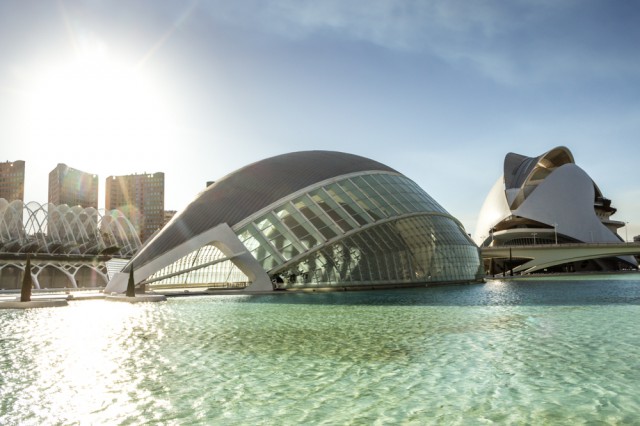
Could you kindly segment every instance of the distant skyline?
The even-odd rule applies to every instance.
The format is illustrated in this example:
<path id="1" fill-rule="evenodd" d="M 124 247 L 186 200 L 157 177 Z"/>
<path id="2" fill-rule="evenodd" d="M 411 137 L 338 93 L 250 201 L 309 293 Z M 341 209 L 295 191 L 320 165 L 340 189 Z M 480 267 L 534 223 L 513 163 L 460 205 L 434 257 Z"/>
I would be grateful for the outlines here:
<path id="1" fill-rule="evenodd" d="M 503 160 L 508 151 L 533 157 L 564 144 L 618 210 L 612 219 L 630 223 L 619 232 L 623 238 L 640 234 L 640 50 L 640 3 L 597 0 L 533 1 L 391 0 L 351 1 L 259 0 L 174 2 L 166 0 L 116 1 L 30 1 L 0 1 L 0 161 L 26 161 L 25 201 L 47 201 L 48 174 L 59 163 L 99 176 L 99 204 L 104 207 L 105 180 L 108 176 L 165 172 L 165 209 L 180 210 L 207 185 L 242 166 L 267 157 L 298 150 L 334 150 L 357 154 L 385 163 L 415 181 L 472 232 L 485 196 L 502 172 Z"/>

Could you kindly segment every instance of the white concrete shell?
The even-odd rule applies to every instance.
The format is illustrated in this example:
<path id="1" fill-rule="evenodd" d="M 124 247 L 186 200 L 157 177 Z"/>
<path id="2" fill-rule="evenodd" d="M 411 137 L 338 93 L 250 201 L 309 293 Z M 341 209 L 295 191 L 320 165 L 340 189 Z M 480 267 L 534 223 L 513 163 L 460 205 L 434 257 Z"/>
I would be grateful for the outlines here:
<path id="1" fill-rule="evenodd" d="M 621 242 L 620 238 L 605 227 L 595 213 L 594 209 L 595 191 L 593 182 L 587 174 L 575 164 L 565 164 L 554 170 L 522 203 L 518 208 L 512 211 L 513 215 L 531 219 L 551 227 L 557 224 L 557 228 L 564 235 L 583 242 Z"/>
<path id="2" fill-rule="evenodd" d="M 481 208 L 475 230 L 475 241 L 479 246 L 486 245 L 491 243 L 492 230 L 496 225 L 510 216 L 511 212 L 505 195 L 504 178 L 501 176 L 495 183 L 486 198 Z"/>
<path id="3" fill-rule="evenodd" d="M 573 154 L 565 147 L 557 147 L 537 157 L 530 157 L 509 153 L 505 158 L 503 174 L 493 186 L 483 204 L 477 223 L 474 240 L 482 247 L 519 246 L 526 245 L 568 243 L 622 243 L 621 239 L 615 230 L 625 224 L 609 219 L 616 211 L 587 173 L 574 163 Z M 631 266 L 637 266 L 635 259 L 629 255 L 619 258 Z M 569 260 L 558 258 L 554 263 L 558 265 Z"/>

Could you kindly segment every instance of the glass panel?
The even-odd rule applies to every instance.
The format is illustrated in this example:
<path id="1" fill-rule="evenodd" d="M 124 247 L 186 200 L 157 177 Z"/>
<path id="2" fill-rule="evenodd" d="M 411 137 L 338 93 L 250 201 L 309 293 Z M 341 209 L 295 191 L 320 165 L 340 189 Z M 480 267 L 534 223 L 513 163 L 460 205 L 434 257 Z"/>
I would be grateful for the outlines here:
<path id="1" fill-rule="evenodd" d="M 385 223 L 350 236 L 315 253 L 311 254 L 283 272 L 285 276 L 294 275 L 299 277 L 290 285 L 333 286 L 369 286 L 378 283 L 404 283 L 443 282 L 458 280 L 473 280 L 479 272 L 480 264 L 477 248 L 470 243 L 455 221 L 446 217 L 425 215 Z"/>
<path id="2" fill-rule="evenodd" d="M 152 280 L 164 276 L 169 276 L 162 280 L 154 282 L 150 284 L 151 288 L 163 288 L 179 286 L 185 286 L 190 287 L 199 286 L 233 288 L 241 288 L 246 286 L 247 278 L 231 261 L 224 261 L 199 268 L 197 266 L 206 264 L 216 260 L 226 258 L 221 251 L 213 246 L 207 245 L 190 253 L 182 258 L 153 274 L 150 278 Z M 179 273 L 183 270 L 187 272 Z"/>
<path id="3" fill-rule="evenodd" d="M 375 213 L 376 208 L 375 205 L 370 202 L 365 194 L 362 193 L 349 179 L 339 182 L 339 184 L 345 191 L 349 196 L 357 202 L 361 209 L 365 211 L 367 215 L 375 221 L 381 218 L 378 214 Z"/>
<path id="4" fill-rule="evenodd" d="M 278 272 L 277 259 L 290 259 L 303 255 L 302 251 L 323 244 L 325 240 L 334 239 L 339 234 L 356 231 L 360 227 L 374 223 L 374 219 L 392 218 L 402 214 L 422 212 L 446 212 L 425 192 L 410 180 L 401 176 L 382 173 L 357 176 L 319 188 L 288 203 L 257 221 L 254 231 L 261 230 L 268 246 L 277 256 L 267 249 L 260 253 L 256 250 L 254 255 L 279 275 L 284 286 L 313 286 L 372 285 L 379 283 L 441 282 L 456 279 L 473 279 L 480 268 L 477 250 L 457 223 L 448 217 L 427 215 L 394 220 L 353 234 L 302 258 Z M 255 244 L 248 235 L 245 241 Z M 259 246 L 263 240 L 256 238 Z"/>
<path id="5" fill-rule="evenodd" d="M 253 236 L 249 230 L 250 224 L 241 230 L 240 231 L 238 236 L 240 240 L 245 246 L 247 250 L 252 251 L 256 249 L 260 245 L 259 241 L 255 238 Z"/>
<path id="6" fill-rule="evenodd" d="M 370 182 L 363 176 L 358 176 L 351 179 L 361 190 L 367 197 L 371 203 L 375 205 L 375 212 L 383 217 L 388 217 L 392 216 L 396 213 L 393 209 L 389 208 L 388 204 L 374 188 L 372 187 Z"/>
<path id="7" fill-rule="evenodd" d="M 319 244 L 320 239 L 320 235 L 312 226 L 308 225 L 302 215 L 298 212 L 293 210 L 293 206 L 287 205 L 275 211 L 276 215 L 291 232 L 304 248 L 309 249 Z"/>
<path id="8" fill-rule="evenodd" d="M 282 256 L 285 260 L 289 260 L 294 257 L 300 254 L 300 251 L 292 244 L 291 244 L 281 248 L 279 251 Z"/>
<path id="9" fill-rule="evenodd" d="M 268 271 L 274 268 L 278 265 L 277 259 L 276 259 L 272 256 L 270 255 L 262 259 L 258 259 L 262 266 L 265 271 Z"/>
<path id="10" fill-rule="evenodd" d="M 348 232 L 358 226 L 357 222 L 345 212 L 343 208 L 327 193 L 323 190 L 319 189 L 310 194 L 312 198 L 331 218 L 344 232 Z"/>
<path id="11" fill-rule="evenodd" d="M 346 194 L 342 188 L 336 184 L 331 184 L 325 188 L 328 194 L 361 226 L 368 224 L 370 220 L 363 210 L 358 206 L 356 201 Z"/>
<path id="12" fill-rule="evenodd" d="M 239 239 L 257 260 L 260 261 L 267 257 L 275 255 L 275 250 L 263 237 L 254 226 L 248 225 L 239 233 Z"/>
<path id="13" fill-rule="evenodd" d="M 327 239 L 334 238 L 337 234 L 331 227 L 330 221 L 323 218 L 324 214 L 307 196 L 298 198 L 294 201 L 294 205 L 323 236 Z"/>
<path id="14" fill-rule="evenodd" d="M 360 190 L 357 189 L 353 183 L 347 179 L 340 182 L 338 184 L 350 198 L 356 202 L 354 203 L 349 203 L 353 208 L 357 205 L 361 215 L 366 218 L 369 223 L 378 219 L 378 217 L 371 215 L 372 206 L 366 202 L 365 197 Z"/>

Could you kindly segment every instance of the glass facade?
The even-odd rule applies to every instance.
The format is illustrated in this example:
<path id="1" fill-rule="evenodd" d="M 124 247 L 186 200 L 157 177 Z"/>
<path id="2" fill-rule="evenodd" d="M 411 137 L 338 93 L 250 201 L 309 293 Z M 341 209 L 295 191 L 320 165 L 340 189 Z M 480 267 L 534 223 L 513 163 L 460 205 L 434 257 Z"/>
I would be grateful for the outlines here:
<path id="1" fill-rule="evenodd" d="M 156 288 L 184 286 L 195 287 L 245 287 L 247 278 L 231 261 L 227 260 L 221 251 L 212 245 L 206 245 L 166 267 L 161 269 L 150 277 L 146 281 Z"/>
<path id="2" fill-rule="evenodd" d="M 151 286 L 174 286 L 244 287 L 247 293 L 271 291 L 275 289 L 363 288 L 481 281 L 484 275 L 480 263 L 480 252 L 460 223 L 414 182 L 387 165 L 353 154 L 330 151 L 300 151 L 273 156 L 247 165 L 217 180 L 200 193 L 140 249 L 123 270 L 111 279 L 106 290 L 122 292 L 126 289 L 128 271 L 134 270 L 138 280 Z"/>
<path id="3" fill-rule="evenodd" d="M 370 173 L 352 176 L 310 189 L 303 195 L 298 194 L 250 220 L 240 224 L 235 230 L 240 240 L 269 275 L 277 288 L 365 286 L 384 284 L 406 284 L 436 282 L 468 281 L 480 278 L 478 249 L 470 240 L 461 225 L 414 182 L 401 175 L 389 173 Z"/>
<path id="4" fill-rule="evenodd" d="M 378 170 L 350 173 L 317 182 L 277 199 L 231 226 L 239 241 L 268 275 L 275 289 L 366 287 L 476 281 L 482 278 L 479 251 L 458 221 L 454 218 L 413 181 L 394 171 Z M 213 242 L 199 248 L 153 274 L 146 281 L 152 288 L 192 286 L 237 288 L 247 286 L 250 280 L 233 262 L 214 246 Z"/>

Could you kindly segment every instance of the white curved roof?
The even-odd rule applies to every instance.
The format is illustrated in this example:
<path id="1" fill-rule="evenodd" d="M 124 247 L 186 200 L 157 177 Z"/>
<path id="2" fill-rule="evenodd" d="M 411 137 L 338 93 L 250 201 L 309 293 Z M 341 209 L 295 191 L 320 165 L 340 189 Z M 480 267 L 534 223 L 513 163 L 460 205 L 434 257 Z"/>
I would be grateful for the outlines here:
<path id="1" fill-rule="evenodd" d="M 511 216 L 527 219 L 549 227 L 556 227 L 558 232 L 577 241 L 590 242 L 619 242 L 620 238 L 603 224 L 595 212 L 594 201 L 603 194 L 585 171 L 575 164 L 573 155 L 567 147 L 557 147 L 535 157 L 527 157 L 523 155 L 512 153 L 506 155 L 504 163 L 504 174 L 494 185 L 486 198 L 480 213 L 475 231 L 475 241 L 480 246 L 490 237 L 489 231 Z"/>

